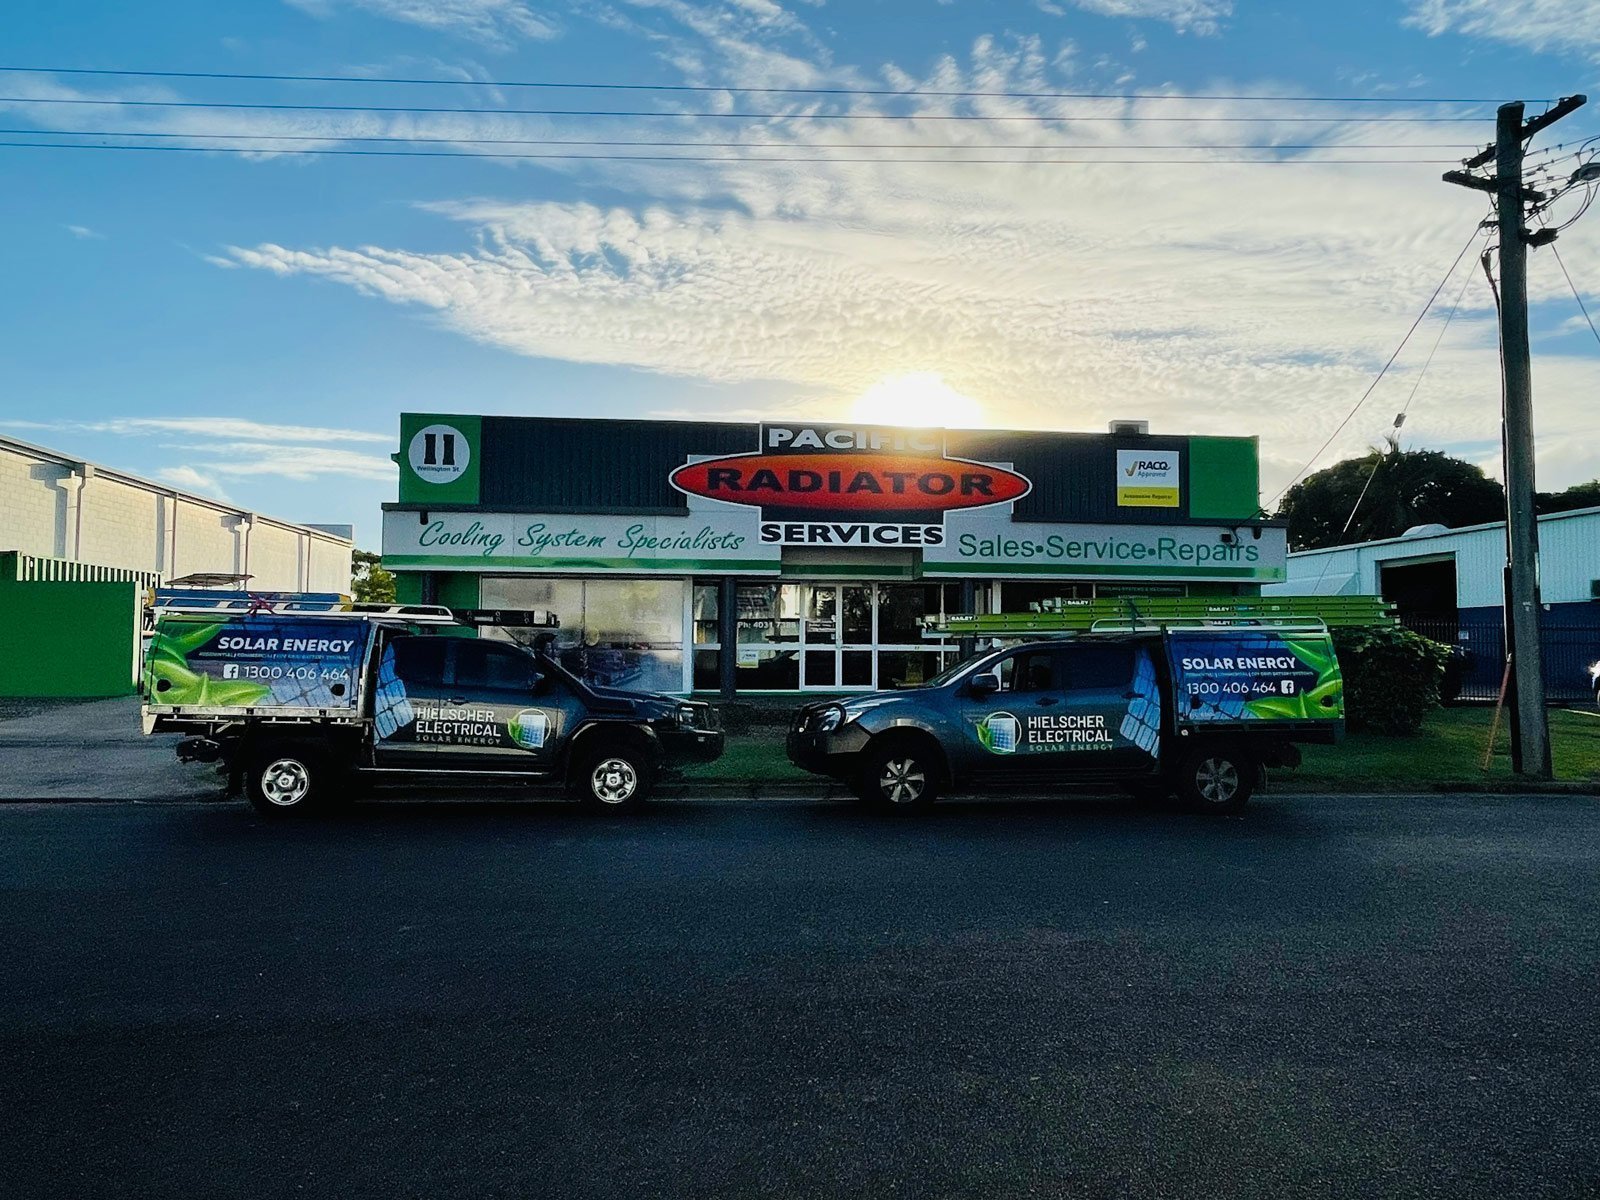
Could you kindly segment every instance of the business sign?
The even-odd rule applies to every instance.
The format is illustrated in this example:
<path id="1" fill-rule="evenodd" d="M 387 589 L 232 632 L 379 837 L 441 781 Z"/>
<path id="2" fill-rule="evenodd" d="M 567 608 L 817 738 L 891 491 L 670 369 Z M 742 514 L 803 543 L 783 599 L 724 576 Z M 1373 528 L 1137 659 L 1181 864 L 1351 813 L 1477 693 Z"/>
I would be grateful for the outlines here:
<path id="1" fill-rule="evenodd" d="M 1179 719 L 1195 722 L 1298 720 L 1334 720 L 1344 717 L 1344 690 L 1341 670 L 1327 634 L 1301 635 L 1271 631 L 1251 631 L 1230 636 L 1173 634 L 1170 644 Z"/>
<path id="2" fill-rule="evenodd" d="M 1133 450 L 1119 449 L 1117 453 L 1116 503 L 1120 507 L 1154 507 L 1179 508 L 1181 500 L 1180 469 L 1180 453 L 1175 451 Z"/>
<path id="3" fill-rule="evenodd" d="M 1202 526 L 1063 524 L 997 521 L 979 513 L 952 515 L 944 543 L 923 550 L 923 572 L 928 575 L 1059 576 L 1112 576 L 1122 579 L 1162 579 L 1277 582 L 1287 578 L 1286 531 L 1280 527 L 1225 529 Z"/>
<path id="4" fill-rule="evenodd" d="M 759 510 L 759 542 L 768 545 L 804 545 L 930 547 L 944 544 L 946 514 L 1012 503 L 1032 490 L 1029 479 L 1004 467 L 946 456 L 943 431 L 826 424 L 789 425 L 762 424 L 757 451 L 688 462 L 670 473 L 672 486 L 690 496 Z"/>
<path id="5" fill-rule="evenodd" d="M 720 509 L 715 512 L 692 512 L 685 516 L 608 516 L 475 512 L 438 512 L 392 511 L 384 514 L 383 557 L 390 567 L 490 571 L 503 568 L 522 570 L 615 570 L 644 573 L 655 571 L 678 573 L 703 569 L 775 574 L 781 561 L 778 547 L 760 543 L 757 514 L 737 509 Z"/>

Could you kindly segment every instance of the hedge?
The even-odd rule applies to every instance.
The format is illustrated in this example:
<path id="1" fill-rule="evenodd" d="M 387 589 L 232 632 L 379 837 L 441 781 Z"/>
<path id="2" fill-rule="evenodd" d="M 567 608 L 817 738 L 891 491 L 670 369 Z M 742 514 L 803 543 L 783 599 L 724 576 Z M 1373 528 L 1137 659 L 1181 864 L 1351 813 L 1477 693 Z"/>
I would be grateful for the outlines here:
<path id="1" fill-rule="evenodd" d="M 1440 705 L 1440 685 L 1451 654 L 1450 648 L 1399 626 L 1381 626 L 1334 629 L 1334 640 L 1345 684 L 1346 719 L 1349 728 L 1391 735 L 1403 735 L 1417 732 L 1428 712 Z"/>

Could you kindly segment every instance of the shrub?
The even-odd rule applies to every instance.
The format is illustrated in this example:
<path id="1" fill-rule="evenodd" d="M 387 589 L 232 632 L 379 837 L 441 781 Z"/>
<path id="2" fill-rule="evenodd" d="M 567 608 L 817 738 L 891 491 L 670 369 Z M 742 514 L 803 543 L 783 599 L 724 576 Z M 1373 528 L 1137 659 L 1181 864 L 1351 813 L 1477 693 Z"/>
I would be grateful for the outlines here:
<path id="1" fill-rule="evenodd" d="M 1440 704 L 1440 685 L 1451 654 L 1450 648 L 1398 626 L 1377 626 L 1334 630 L 1334 640 L 1345 684 L 1346 719 L 1350 729 L 1366 729 L 1383 735 L 1409 735 L 1419 729 L 1427 713 Z"/>

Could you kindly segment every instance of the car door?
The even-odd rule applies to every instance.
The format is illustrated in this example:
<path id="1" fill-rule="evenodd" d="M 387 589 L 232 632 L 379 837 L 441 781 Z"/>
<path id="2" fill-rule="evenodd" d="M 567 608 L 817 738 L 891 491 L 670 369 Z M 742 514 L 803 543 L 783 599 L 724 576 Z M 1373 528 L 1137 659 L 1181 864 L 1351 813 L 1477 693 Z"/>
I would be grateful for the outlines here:
<path id="1" fill-rule="evenodd" d="M 436 764 L 436 747 L 430 732 L 436 711 L 444 704 L 447 693 L 445 678 L 448 639 L 424 636 L 400 636 L 388 638 L 379 649 L 377 678 L 373 699 L 374 729 L 374 761 L 379 767 L 422 769 Z"/>
<path id="2" fill-rule="evenodd" d="M 972 771 L 982 777 L 1018 780 L 1049 773 L 1055 762 L 1042 758 L 1052 750 L 1051 742 L 1040 734 L 1049 727 L 1049 718 L 1060 713 L 1065 693 L 1060 683 L 1059 651 L 1054 647 L 1017 650 L 988 669 L 999 678 L 999 690 L 982 695 L 967 694 L 961 703 L 963 723 L 978 748 Z"/>
<path id="3" fill-rule="evenodd" d="M 446 702 L 438 745 L 446 768 L 506 771 L 540 771 L 548 768 L 571 717 L 572 704 L 560 680 L 540 671 L 538 659 L 518 646 L 486 639 L 452 639 Z"/>
<path id="4" fill-rule="evenodd" d="M 1050 733 L 1081 775 L 1134 775 L 1154 772 L 1158 760 L 1160 729 L 1160 696 L 1152 657 L 1147 646 L 1132 642 L 1082 642 L 1065 644 L 1061 651 L 1063 693 L 1060 710 Z"/>

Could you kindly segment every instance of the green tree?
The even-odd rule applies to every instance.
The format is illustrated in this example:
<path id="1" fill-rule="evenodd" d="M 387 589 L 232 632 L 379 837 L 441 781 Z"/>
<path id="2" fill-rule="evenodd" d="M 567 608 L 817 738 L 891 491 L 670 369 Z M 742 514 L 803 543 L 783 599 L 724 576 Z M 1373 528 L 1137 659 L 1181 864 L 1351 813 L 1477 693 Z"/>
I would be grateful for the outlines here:
<path id="1" fill-rule="evenodd" d="M 357 602 L 380 603 L 396 603 L 396 583 L 394 575 L 381 565 L 381 555 L 375 552 L 356 549 L 352 556 L 352 596 Z"/>
<path id="2" fill-rule="evenodd" d="M 1584 483 L 1578 484 L 1556 493 L 1538 493 L 1536 501 L 1537 511 L 1541 513 L 1553 513 L 1570 511 L 1575 509 L 1600 506 L 1600 478 Z"/>
<path id="3" fill-rule="evenodd" d="M 1384 445 L 1359 458 L 1347 459 L 1307 477 L 1286 491 L 1276 515 L 1289 521 L 1288 535 L 1291 549 L 1313 549 L 1394 537 L 1414 526 L 1433 523 L 1457 527 L 1505 519 L 1503 487 L 1475 465 L 1438 451 L 1402 449 L 1393 437 Z"/>

